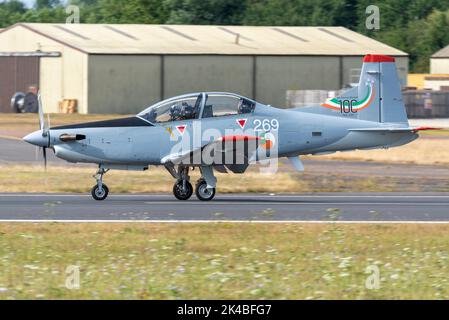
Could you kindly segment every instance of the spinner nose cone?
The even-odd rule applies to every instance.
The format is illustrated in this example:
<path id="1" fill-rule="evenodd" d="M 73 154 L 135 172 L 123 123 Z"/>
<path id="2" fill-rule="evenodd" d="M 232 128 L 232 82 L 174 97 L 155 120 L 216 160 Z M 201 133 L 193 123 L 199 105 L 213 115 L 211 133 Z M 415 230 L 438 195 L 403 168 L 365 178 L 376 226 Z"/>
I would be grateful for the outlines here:
<path id="1" fill-rule="evenodd" d="M 40 131 L 36 131 L 24 137 L 23 140 L 33 145 L 41 147 L 47 147 L 48 145 L 49 139 L 48 141 L 48 136 L 43 136 L 43 130 L 38 130 Z"/>

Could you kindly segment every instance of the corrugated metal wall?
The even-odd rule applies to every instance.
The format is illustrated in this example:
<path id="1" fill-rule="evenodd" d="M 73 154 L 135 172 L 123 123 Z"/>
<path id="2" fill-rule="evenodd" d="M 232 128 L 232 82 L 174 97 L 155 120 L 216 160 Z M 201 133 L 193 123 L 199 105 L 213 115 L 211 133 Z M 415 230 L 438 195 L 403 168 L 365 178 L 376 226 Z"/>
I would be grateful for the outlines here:
<path id="1" fill-rule="evenodd" d="M 329 56 L 248 56 L 174 55 L 89 55 L 88 80 L 88 113 L 121 113 L 125 114 L 136 113 L 155 102 L 180 94 L 201 91 L 229 91 L 253 98 L 260 102 L 283 108 L 287 106 L 286 95 L 287 90 L 306 90 L 310 89 L 339 90 L 347 84 L 358 81 L 362 65 L 363 57 Z M 400 79 L 406 79 L 408 58 L 402 57 L 397 59 Z"/>
<path id="2" fill-rule="evenodd" d="M 34 86 L 39 86 L 39 57 L 0 57 L 0 112 L 13 112 L 10 105 L 11 99 L 15 92 L 21 91 L 22 92 L 26 92 L 29 86 L 36 85 Z"/>

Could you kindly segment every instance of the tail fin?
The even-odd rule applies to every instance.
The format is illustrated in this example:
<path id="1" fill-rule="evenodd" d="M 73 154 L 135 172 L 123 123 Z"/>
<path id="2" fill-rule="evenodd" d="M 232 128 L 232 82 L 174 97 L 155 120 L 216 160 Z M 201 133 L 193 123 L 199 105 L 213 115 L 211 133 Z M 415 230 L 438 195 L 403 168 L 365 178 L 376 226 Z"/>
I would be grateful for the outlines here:
<path id="1" fill-rule="evenodd" d="M 344 115 L 357 118 L 357 119 L 383 123 L 408 123 L 405 107 L 403 102 L 399 79 L 397 73 L 395 59 L 391 57 L 382 55 L 368 55 L 364 57 L 359 85 L 343 93 L 340 97 L 327 100 L 322 106 L 340 112 Z"/>

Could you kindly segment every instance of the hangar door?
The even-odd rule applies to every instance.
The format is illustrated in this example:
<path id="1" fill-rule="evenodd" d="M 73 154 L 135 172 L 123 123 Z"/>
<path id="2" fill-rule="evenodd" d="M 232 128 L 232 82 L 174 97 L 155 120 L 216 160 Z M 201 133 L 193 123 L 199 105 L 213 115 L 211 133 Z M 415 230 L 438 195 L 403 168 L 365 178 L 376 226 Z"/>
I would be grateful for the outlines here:
<path id="1" fill-rule="evenodd" d="M 11 103 L 11 99 L 16 92 L 21 92 L 26 93 L 30 86 L 35 86 L 39 87 L 39 57 L 17 56 L 0 56 L 0 112 L 12 112 Z"/>

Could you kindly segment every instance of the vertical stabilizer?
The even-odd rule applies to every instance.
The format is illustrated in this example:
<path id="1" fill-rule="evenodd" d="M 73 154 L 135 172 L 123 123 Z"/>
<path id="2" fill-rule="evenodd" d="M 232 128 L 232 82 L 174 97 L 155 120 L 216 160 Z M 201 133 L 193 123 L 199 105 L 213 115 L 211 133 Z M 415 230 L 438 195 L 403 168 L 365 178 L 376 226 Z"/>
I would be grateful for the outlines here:
<path id="1" fill-rule="evenodd" d="M 340 112 L 342 115 L 364 120 L 382 123 L 408 123 L 405 107 L 403 103 L 401 88 L 396 68 L 395 58 L 383 55 L 366 55 L 363 60 L 363 65 L 359 83 L 356 87 L 352 88 L 336 98 L 330 99 L 321 106 Z"/>

